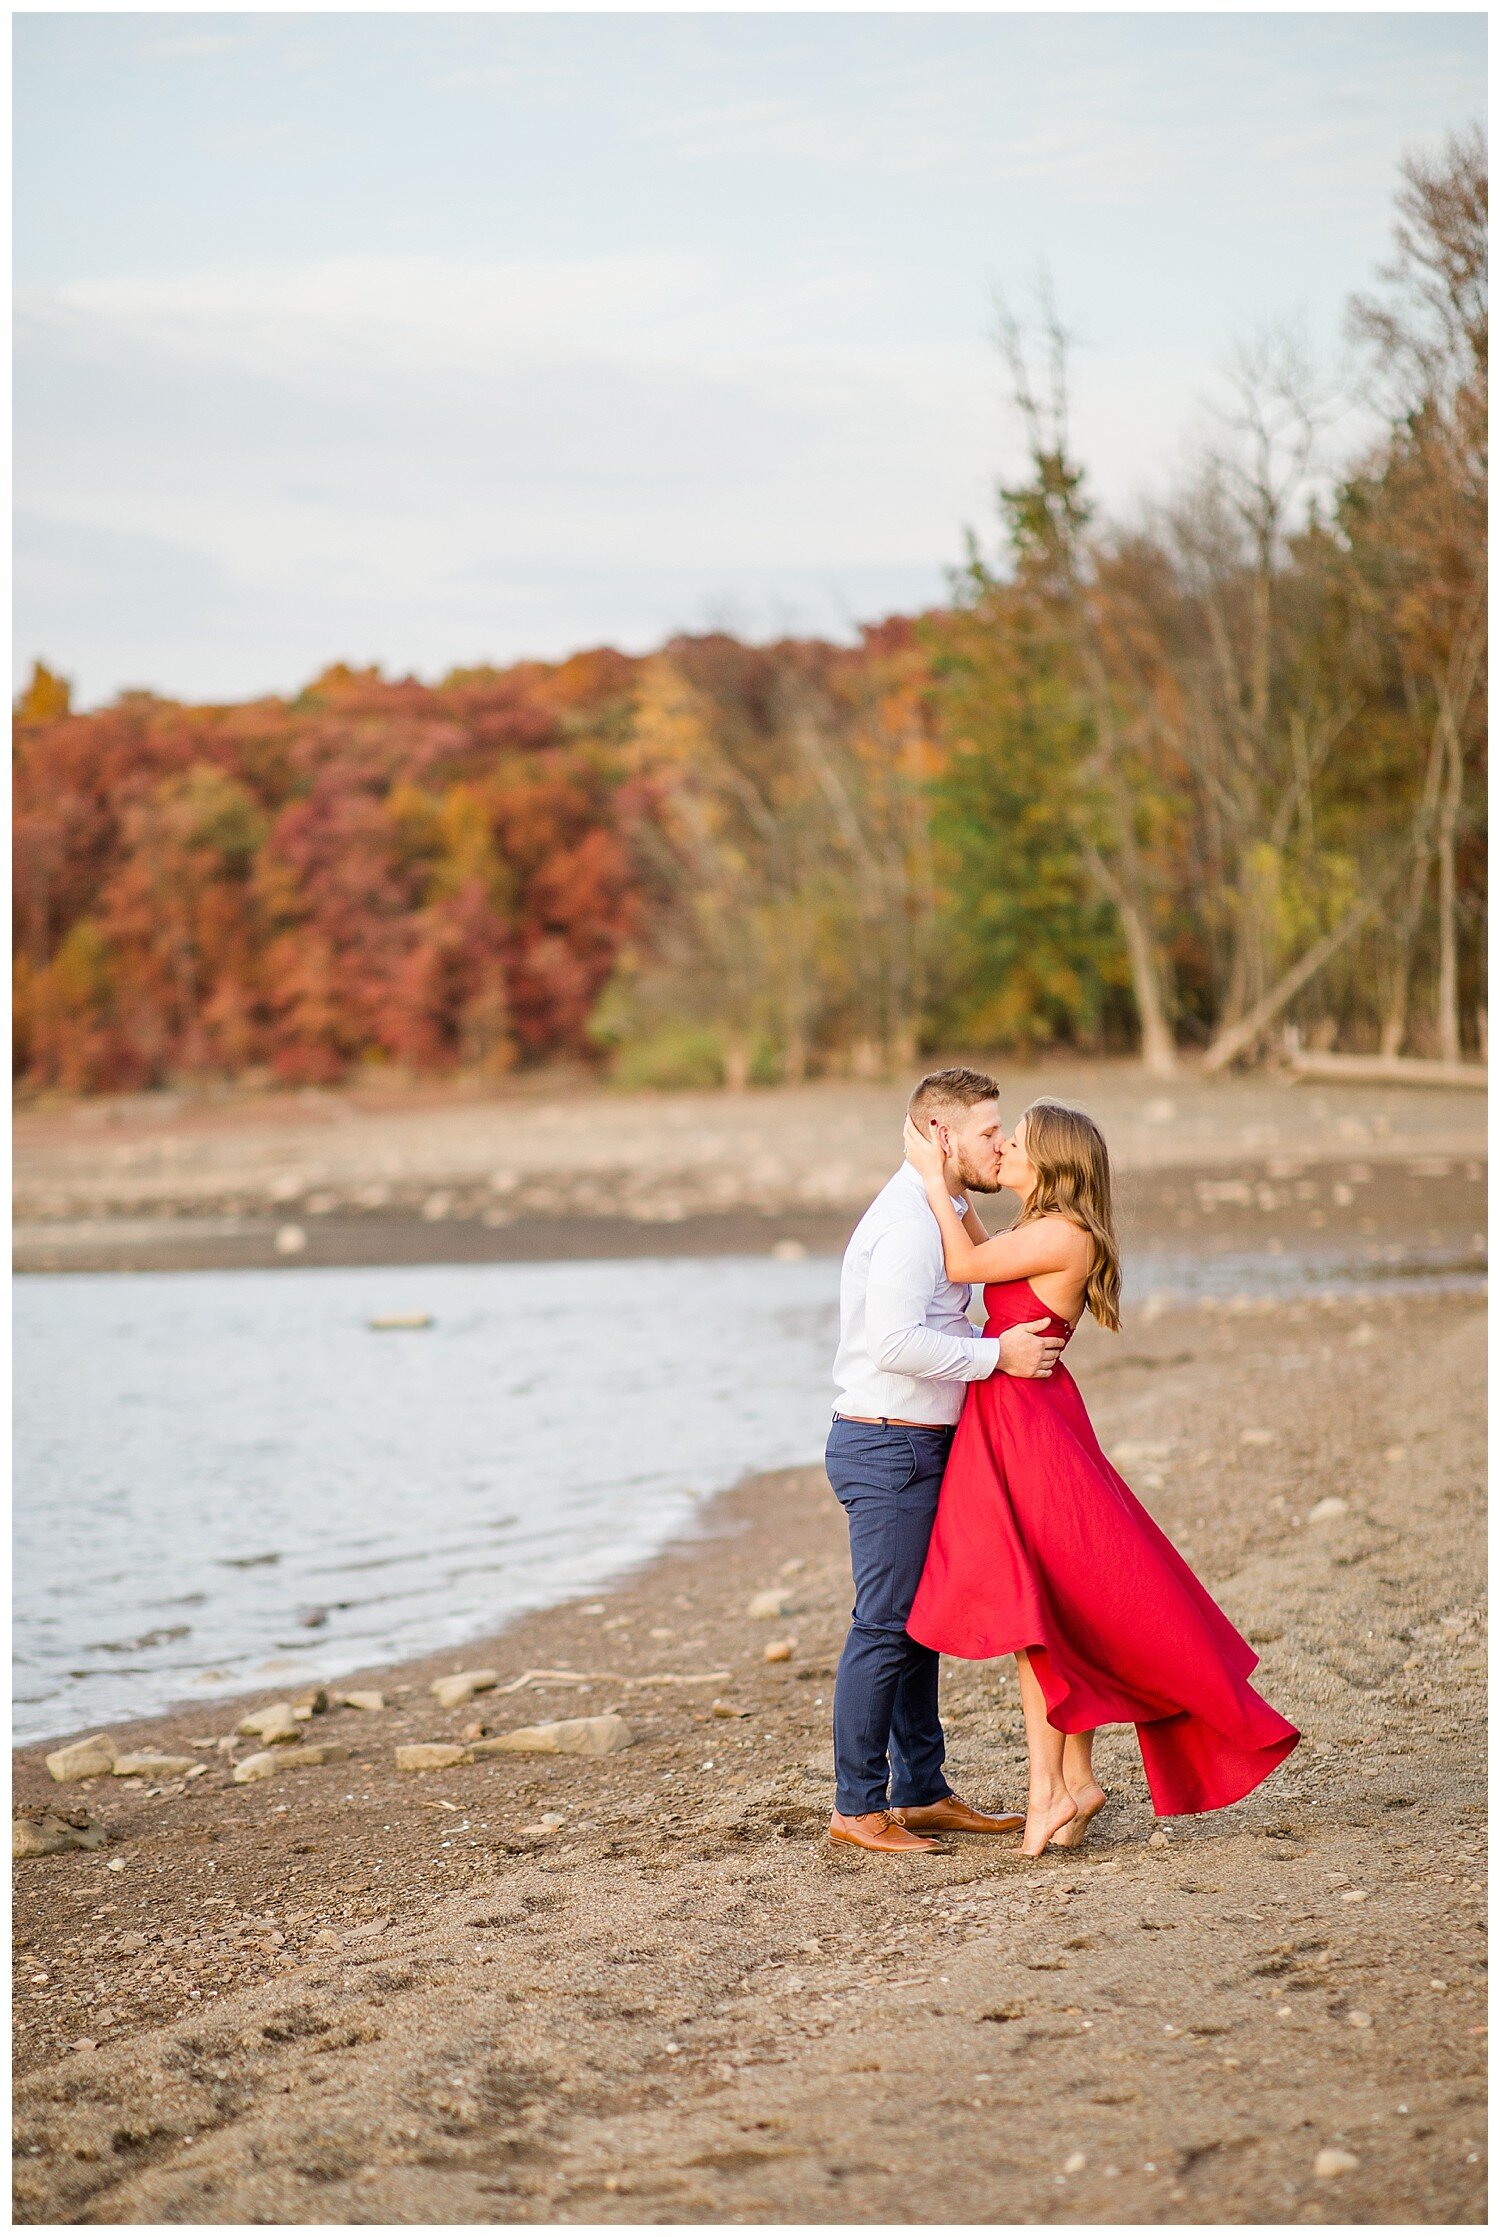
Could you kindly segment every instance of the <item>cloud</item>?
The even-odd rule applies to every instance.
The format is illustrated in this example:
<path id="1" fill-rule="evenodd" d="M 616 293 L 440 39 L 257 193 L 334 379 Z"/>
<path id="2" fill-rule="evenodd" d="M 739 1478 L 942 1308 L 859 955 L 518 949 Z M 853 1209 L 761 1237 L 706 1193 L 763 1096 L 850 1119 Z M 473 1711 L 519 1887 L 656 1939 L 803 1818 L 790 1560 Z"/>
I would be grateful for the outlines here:
<path id="1" fill-rule="evenodd" d="M 828 628 L 938 595 L 965 521 L 992 528 L 991 472 L 1018 468 L 985 335 L 949 348 L 888 329 L 877 339 L 820 282 L 826 260 L 816 246 L 760 288 L 714 256 L 666 252 L 572 259 L 370 257 L 176 279 L 122 278 L 27 291 L 16 323 L 17 498 L 28 519 L 17 562 L 17 653 L 45 652 L 97 691 L 122 678 L 208 694 L 288 686 L 332 656 L 432 671 L 463 660 L 558 652 L 589 637 L 642 646 L 731 610 L 759 625 Z M 1158 367 L 1111 363 L 1079 399 L 1083 442 L 1141 463 L 1171 437 L 1174 398 Z"/>
<path id="2" fill-rule="evenodd" d="M 823 553 L 896 559 L 911 551 L 915 502 L 918 535 L 940 530 L 942 493 L 963 450 L 983 456 L 992 385 L 986 355 L 771 346 L 737 354 L 712 334 L 613 328 L 592 312 L 544 320 L 475 296 L 450 299 L 407 348 L 386 343 L 387 297 L 335 317 L 326 292 L 308 285 L 309 317 L 247 316 L 237 294 L 229 316 L 142 318 L 140 297 L 19 323 L 17 485 L 28 500 L 122 528 L 140 503 L 136 524 L 191 538 L 214 512 L 296 527 L 294 550 L 316 549 L 367 570 L 380 564 L 369 517 L 382 516 L 408 567 L 412 548 L 437 531 L 522 543 L 548 559 L 636 550 L 751 560 L 805 553 L 809 534 Z"/>
<path id="3" fill-rule="evenodd" d="M 32 157 L 33 269 L 68 275 L 21 291 L 16 319 L 16 494 L 29 519 L 17 558 L 21 640 L 79 668 L 194 689 L 287 682 L 334 654 L 430 668 L 610 636 L 638 644 L 722 610 L 805 613 L 813 627 L 933 592 L 966 524 L 994 533 L 993 479 L 1024 470 L 987 329 L 992 281 L 1024 303 L 1026 275 L 1048 259 L 1065 318 L 1085 331 L 1075 356 L 1075 443 L 1111 506 L 1175 461 L 1224 341 L 1299 293 L 1325 313 L 1366 269 L 1388 185 L 1392 102 L 1406 97 L 1387 32 L 1338 31 L 1339 83 L 1381 105 L 1333 108 L 1328 68 L 1287 70 L 1318 39 L 1268 19 L 1173 19 L 892 19 L 720 21 L 607 33 L 494 18 L 494 40 L 400 34 L 359 76 L 363 46 L 313 16 L 248 33 L 180 29 L 184 87 L 220 80 L 221 108 L 194 99 L 157 172 L 125 182 L 91 116 L 136 118 L 127 86 L 82 120 L 76 160 Z M 262 66 L 200 73 L 189 59 L 255 40 Z M 264 163 L 242 147 L 289 117 L 293 144 Z M 203 181 L 202 223 L 172 230 L 186 177 Z M 405 241 L 442 241 L 442 253 L 393 253 Z M 71 212 L 55 240 L 35 213 Z"/>
<path id="4" fill-rule="evenodd" d="M 150 52 L 169 59 L 189 59 L 243 49 L 250 42 L 242 35 L 206 32 L 173 34 L 150 41 Z"/>
<path id="5" fill-rule="evenodd" d="M 175 277 L 83 280 L 20 291 L 17 308 L 22 324 L 70 349 L 106 352 L 123 344 L 181 362 L 295 376 L 320 368 L 375 365 L 392 374 L 430 369 L 457 374 L 584 349 L 602 355 L 660 356 L 678 326 L 692 321 L 707 278 L 701 259 L 679 251 L 575 259 L 367 256 L 250 270 L 212 270 Z"/>
<path id="6" fill-rule="evenodd" d="M 41 650 L 100 690 L 109 671 L 169 689 L 218 692 L 289 683 L 334 655 L 438 670 L 457 661 L 559 651 L 588 636 L 644 645 L 726 609 L 820 629 L 938 593 L 961 516 L 983 512 L 995 409 L 987 353 L 797 340 L 798 303 L 781 303 L 779 325 L 711 260 L 665 254 L 575 261 L 375 258 L 181 281 L 121 280 L 30 291 L 17 318 L 17 484 L 28 527 L 18 558 L 18 654 Z"/>
<path id="7" fill-rule="evenodd" d="M 558 658 L 594 642 L 645 652 L 676 631 L 730 626 L 760 637 L 791 631 L 845 634 L 853 621 L 918 609 L 942 597 L 944 577 L 938 565 L 726 565 L 713 571 L 638 558 L 611 565 L 484 559 L 383 587 L 325 575 L 314 598 L 289 569 L 236 579 L 212 549 L 27 517 L 18 524 L 18 589 L 14 636 L 17 685 L 36 656 L 71 676 L 81 704 L 94 704 L 131 685 L 204 700 L 293 691 L 335 658 L 436 677 L 455 667 L 524 656 Z"/>
<path id="8" fill-rule="evenodd" d="M 496 65 L 465 67 L 432 75 L 424 81 L 431 89 L 441 91 L 465 91 L 514 86 L 524 81 L 531 73 L 514 66 Z"/>

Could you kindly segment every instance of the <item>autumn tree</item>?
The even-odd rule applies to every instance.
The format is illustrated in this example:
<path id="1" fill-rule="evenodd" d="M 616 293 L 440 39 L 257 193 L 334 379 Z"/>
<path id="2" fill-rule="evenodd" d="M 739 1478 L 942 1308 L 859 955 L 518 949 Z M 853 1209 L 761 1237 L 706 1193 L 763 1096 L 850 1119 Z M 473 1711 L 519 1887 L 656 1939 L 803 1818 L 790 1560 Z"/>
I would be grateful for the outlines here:
<path id="1" fill-rule="evenodd" d="M 1487 602 L 1487 154 L 1478 125 L 1449 138 L 1439 157 L 1408 159 L 1398 192 L 1394 255 L 1382 274 L 1384 292 L 1355 300 L 1350 328 L 1367 353 L 1368 395 L 1387 417 L 1389 429 L 1360 460 L 1341 493 L 1337 520 L 1374 663 L 1385 667 L 1403 720 L 1406 748 L 1401 776 L 1414 839 L 1409 874 L 1382 941 L 1382 1050 L 1396 1056 L 1409 1032 L 1410 971 L 1436 867 L 1436 1035 L 1439 1052 L 1451 1062 L 1460 1055 L 1461 846 L 1479 835 L 1467 801 L 1482 792 Z M 1469 935 L 1477 952 L 1481 935 L 1476 916 Z"/>

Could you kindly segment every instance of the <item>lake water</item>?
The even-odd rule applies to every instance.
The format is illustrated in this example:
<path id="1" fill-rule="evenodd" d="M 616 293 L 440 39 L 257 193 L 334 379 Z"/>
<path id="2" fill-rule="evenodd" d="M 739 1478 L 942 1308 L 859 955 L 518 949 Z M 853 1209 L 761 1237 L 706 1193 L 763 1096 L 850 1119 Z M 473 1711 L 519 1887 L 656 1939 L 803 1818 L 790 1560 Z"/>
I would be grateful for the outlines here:
<path id="1" fill-rule="evenodd" d="M 586 1592 L 652 1552 L 689 1522 L 700 1499 L 753 1471 L 815 1460 L 827 1435 L 838 1262 L 759 1259 L 38 1277 L 15 1284 L 15 1728 L 19 1740 L 147 1713 L 186 1696 L 302 1682 L 474 1638 L 520 1611 Z M 435 1325 L 418 1332 L 372 1332 L 374 1314 L 430 1311 Z"/>
<path id="2" fill-rule="evenodd" d="M 759 1257 L 380 1269 L 25 1277 L 15 1285 L 15 1729 L 22 1741 L 149 1713 L 181 1698 L 301 1683 L 473 1639 L 524 1610 L 593 1591 L 687 1526 L 703 1498 L 754 1470 L 810 1462 L 822 1453 L 830 1405 L 839 1263 Z M 1399 1263 L 1328 1254 L 1136 1254 L 1127 1270 L 1126 1299 L 1236 1304 L 1320 1293 L 1354 1303 L 1363 1290 L 1477 1288 L 1478 1275 L 1406 1252 Z M 370 1317 L 406 1309 L 433 1314 L 421 1332 L 372 1332 Z"/>

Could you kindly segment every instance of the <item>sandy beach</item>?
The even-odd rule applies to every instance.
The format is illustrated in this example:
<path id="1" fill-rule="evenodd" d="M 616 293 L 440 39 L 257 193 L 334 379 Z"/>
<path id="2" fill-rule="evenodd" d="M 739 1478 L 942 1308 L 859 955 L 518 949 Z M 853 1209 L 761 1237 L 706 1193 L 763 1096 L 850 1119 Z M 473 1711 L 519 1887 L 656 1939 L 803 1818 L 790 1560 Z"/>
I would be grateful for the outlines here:
<path id="1" fill-rule="evenodd" d="M 18 1802 L 86 1808 L 108 1844 L 17 1865 L 17 2216 L 25 2223 L 905 2222 L 1440 2223 L 1484 2220 L 1482 1304 L 1389 1291 L 1353 1303 L 1171 1309 L 1075 1341 L 1077 1374 L 1109 1448 L 1263 1657 L 1262 1688 L 1306 1735 L 1292 1760 L 1242 1806 L 1156 1828 L 1128 1730 L 1100 1742 L 1112 1802 L 1083 1851 L 1026 1864 L 1009 1841 L 952 1838 L 935 1858 L 874 1860 L 829 1846 L 829 1692 L 850 1594 L 842 1518 L 817 1468 L 754 1479 L 710 1506 L 697 1533 L 598 1600 L 532 1616 L 458 1655 L 349 1678 L 384 1691 L 384 1710 L 330 1709 L 307 1732 L 348 1746 L 348 1759 L 237 1786 L 218 1743 L 265 1694 L 113 1732 L 205 1763 L 197 1778 L 51 1784 L 38 1747 L 17 1758 Z M 1005 1665 L 945 1664 L 944 1699 L 954 1784 L 991 1806 L 1021 1797 L 1024 1757 L 1014 1678 Z M 396 1745 L 615 1710 L 634 1744 L 601 1759 L 508 1754 L 420 1774 L 395 1769 Z M 445 1712 L 428 1689 L 442 1672 L 489 1665 L 505 1686 Z M 750 1599 L 780 1589 L 786 1614 L 754 1621 Z"/>

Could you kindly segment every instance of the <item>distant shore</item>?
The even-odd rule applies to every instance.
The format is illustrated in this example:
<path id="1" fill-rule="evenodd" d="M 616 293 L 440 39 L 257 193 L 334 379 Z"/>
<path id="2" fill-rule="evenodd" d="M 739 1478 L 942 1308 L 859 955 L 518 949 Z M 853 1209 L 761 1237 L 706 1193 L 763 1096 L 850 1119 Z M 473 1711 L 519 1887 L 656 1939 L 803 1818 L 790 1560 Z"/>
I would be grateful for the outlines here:
<path id="1" fill-rule="evenodd" d="M 826 1083 L 732 1095 L 620 1096 L 576 1082 L 483 1101 L 457 1095 L 111 1098 L 17 1113 L 15 1135 L 15 1263 L 19 1272 L 428 1263 L 837 1249 L 898 1160 L 902 1084 Z M 1246 1248 L 1312 1234 L 1398 1241 L 1419 1234 L 1465 1250 L 1483 1224 L 1484 1100 L 1460 1090 L 1305 1085 L 1259 1076 L 1209 1082 L 1190 1072 L 1164 1088 L 1132 1065 L 1065 1063 L 1001 1068 L 1002 1091 L 1016 1109 L 1044 1089 L 1082 1102 L 1099 1116 L 1110 1142 L 1126 1239 L 1177 1235 L 1192 1248 Z"/>

